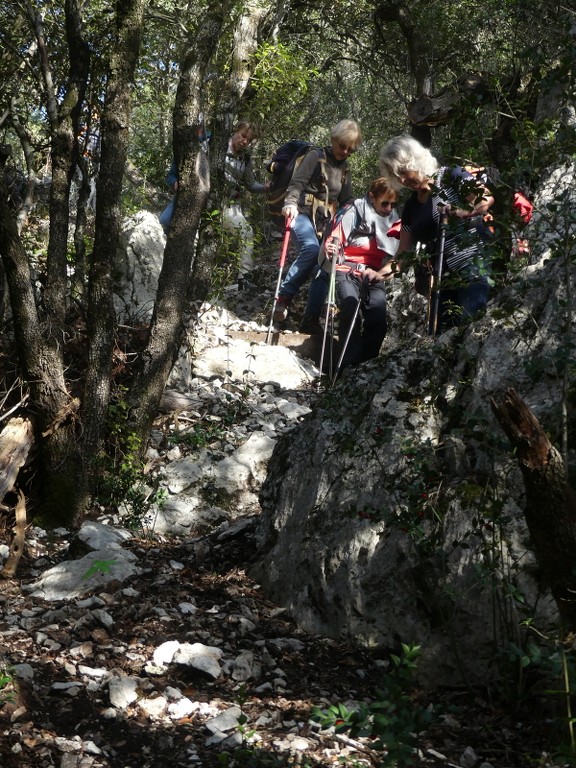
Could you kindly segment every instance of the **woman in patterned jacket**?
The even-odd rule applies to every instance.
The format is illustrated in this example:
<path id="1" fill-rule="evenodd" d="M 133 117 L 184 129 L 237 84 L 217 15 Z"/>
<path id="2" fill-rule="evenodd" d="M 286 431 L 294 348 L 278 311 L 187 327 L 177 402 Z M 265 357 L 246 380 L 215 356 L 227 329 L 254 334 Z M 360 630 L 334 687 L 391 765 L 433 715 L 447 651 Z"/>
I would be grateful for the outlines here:
<path id="1" fill-rule="evenodd" d="M 413 191 L 403 208 L 401 233 L 397 258 L 401 259 L 401 254 L 413 250 L 417 243 L 424 245 L 427 256 L 434 268 L 438 250 L 440 217 L 444 211 L 448 214 L 448 222 L 445 235 L 437 321 L 433 331 L 440 332 L 458 325 L 466 318 L 472 317 L 486 306 L 489 296 L 489 259 L 486 244 L 492 235 L 484 222 L 484 216 L 494 202 L 493 196 L 478 178 L 459 166 L 441 166 L 429 150 L 411 136 L 399 136 L 388 141 L 380 152 L 380 171 L 397 188 L 406 187 Z M 382 274 L 385 280 L 392 276 L 386 266 Z"/>

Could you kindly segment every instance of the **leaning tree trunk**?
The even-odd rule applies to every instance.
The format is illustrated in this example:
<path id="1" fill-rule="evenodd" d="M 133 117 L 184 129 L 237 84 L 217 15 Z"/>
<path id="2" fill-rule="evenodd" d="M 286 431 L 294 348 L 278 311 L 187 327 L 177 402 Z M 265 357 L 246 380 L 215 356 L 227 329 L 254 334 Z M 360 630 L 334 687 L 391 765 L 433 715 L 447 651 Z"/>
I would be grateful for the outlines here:
<path id="1" fill-rule="evenodd" d="M 73 115 L 78 111 L 87 73 L 78 71 L 78 50 L 71 41 L 75 27 L 72 17 L 78 18 L 78 8 L 73 0 L 69 0 L 65 7 L 71 56 L 74 61 L 64 95 L 59 98 L 53 80 L 43 27 L 42 17 L 29 5 L 28 17 L 37 40 L 40 71 L 45 85 L 47 114 L 52 134 L 51 144 L 52 178 L 50 205 L 50 228 L 47 264 L 47 278 L 44 307 L 47 317 L 41 316 L 36 303 L 28 259 L 11 213 L 3 199 L 0 204 L 0 251 L 3 257 L 14 321 L 14 329 L 21 366 L 29 387 L 31 409 L 36 413 L 37 439 L 39 450 L 38 489 L 38 518 L 46 524 L 55 525 L 70 523 L 71 502 L 76 494 L 80 454 L 76 438 L 78 402 L 70 393 L 66 382 L 64 356 L 64 314 L 66 303 L 66 261 L 69 212 L 68 197 L 72 163 Z"/>
<path id="2" fill-rule="evenodd" d="M 220 7 L 213 12 L 204 14 L 197 36 L 183 63 L 176 98 L 174 113 L 174 146 L 178 172 L 179 184 L 174 213 L 167 240 L 147 346 L 142 358 L 142 364 L 131 388 L 129 399 L 131 404 L 130 425 L 145 446 L 167 380 L 177 355 L 182 340 L 183 318 L 189 299 L 187 292 L 194 249 L 195 238 L 201 215 L 205 208 L 210 182 L 207 156 L 198 141 L 196 129 L 202 109 L 201 100 L 204 80 L 216 50 L 226 16 L 225 9 Z"/>
<path id="3" fill-rule="evenodd" d="M 542 572 L 557 604 L 562 621 L 569 630 L 576 630 L 576 574 L 574 570 L 576 559 L 576 495 L 568 483 L 566 469 L 561 455 L 550 442 L 540 424 L 514 390 L 510 388 L 499 401 L 492 399 L 492 409 L 515 449 L 526 487 L 526 499 L 525 516 L 535 553 Z"/>
<path id="4" fill-rule="evenodd" d="M 225 85 L 218 89 L 218 113 L 209 115 L 212 134 L 209 159 L 197 140 L 196 128 L 203 105 L 205 78 L 223 41 L 224 26 L 234 14 L 234 4 L 228 2 L 221 5 L 214 4 L 204 15 L 193 45 L 184 62 L 178 89 L 174 114 L 174 148 L 178 168 L 179 184 L 174 213 L 166 245 L 148 344 L 143 357 L 143 364 L 130 392 L 130 424 L 145 444 L 167 380 L 180 346 L 183 328 L 182 318 L 190 301 L 207 298 L 211 286 L 218 227 L 204 227 L 202 242 L 194 259 L 195 236 L 211 190 L 211 168 L 216 178 L 212 187 L 216 197 L 211 197 L 215 209 L 220 208 L 225 154 L 231 126 L 231 116 L 248 81 L 246 45 L 256 46 L 256 27 L 263 9 L 254 2 L 248 3 L 235 26 L 233 52 L 233 64 Z M 193 259 L 194 270 L 190 281 Z M 247 25 L 247 15 L 252 23 Z"/>
<path id="5" fill-rule="evenodd" d="M 230 43 L 231 61 L 230 71 L 222 78 L 218 92 L 218 101 L 212 107 L 210 114 L 210 123 L 213 128 L 210 155 L 210 186 L 208 204 L 208 211 L 221 211 L 224 203 L 223 196 L 225 187 L 224 168 L 229 138 L 243 98 L 246 94 L 250 76 L 250 60 L 257 47 L 259 28 L 267 10 L 266 5 L 258 0 L 247 0 L 243 5 L 232 35 L 232 39 Z M 189 290 L 189 297 L 196 301 L 203 301 L 209 297 L 213 284 L 214 269 L 218 261 L 218 252 L 222 245 L 222 224 L 220 216 L 210 216 L 205 218 L 201 229 L 196 257 L 194 261 Z"/>
<path id="6" fill-rule="evenodd" d="M 41 498 L 37 499 L 40 512 L 39 519 L 54 526 L 69 523 L 67 500 L 74 498 L 80 459 L 76 437 L 78 402 L 68 393 L 60 351 L 52 344 L 47 343 L 43 335 L 43 327 L 37 311 L 28 258 L 17 231 L 16 222 L 2 195 L 0 201 L 0 251 L 6 274 L 14 323 L 15 340 L 19 352 L 23 375 L 28 384 L 32 403 L 37 414 L 36 427 L 40 456 L 36 487 L 41 489 Z"/>

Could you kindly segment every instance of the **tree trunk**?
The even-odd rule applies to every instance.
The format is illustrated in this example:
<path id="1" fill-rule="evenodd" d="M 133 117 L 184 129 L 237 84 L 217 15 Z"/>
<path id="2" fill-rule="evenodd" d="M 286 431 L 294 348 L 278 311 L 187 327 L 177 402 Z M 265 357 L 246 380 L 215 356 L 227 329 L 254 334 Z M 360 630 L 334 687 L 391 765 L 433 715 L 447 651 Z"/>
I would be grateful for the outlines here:
<path id="1" fill-rule="evenodd" d="M 88 328 L 89 351 L 82 407 L 82 454 L 85 458 L 74 518 L 80 519 L 85 510 L 92 484 L 92 478 L 96 470 L 92 462 L 99 449 L 102 429 L 104 425 L 110 397 L 112 359 L 116 323 L 113 296 L 112 272 L 120 239 L 122 186 L 128 149 L 132 86 L 138 59 L 146 0 L 125 0 L 117 5 L 116 32 L 110 60 L 108 81 L 104 108 L 102 116 L 100 168 L 97 185 L 95 235 L 94 248 L 90 260 L 88 294 Z"/>
<path id="2" fill-rule="evenodd" d="M 15 575 L 17 567 L 24 550 L 25 540 L 25 536 L 27 525 L 26 502 L 24 493 L 19 491 L 17 503 L 15 509 L 15 516 L 14 537 L 11 543 L 9 555 L 0 574 L 1 578 L 11 578 Z"/>
<path id="3" fill-rule="evenodd" d="M 444 124 L 448 122 L 454 109 L 461 100 L 460 94 L 455 91 L 445 90 L 435 96 L 429 95 L 422 95 L 411 102 L 408 109 L 409 113 L 409 118 L 412 124 L 418 126 L 422 125 L 435 127 Z"/>
<path id="4" fill-rule="evenodd" d="M 37 309 L 27 255 L 20 240 L 15 223 L 3 195 L 0 195 L 0 252 L 5 269 L 14 321 L 15 338 L 24 378 L 28 383 L 33 407 L 37 415 L 37 441 L 40 451 L 38 481 L 37 486 L 41 491 L 41 518 L 47 525 L 70 524 L 69 510 L 71 502 L 75 497 L 80 455 L 75 435 L 78 404 L 69 394 L 65 380 L 61 354 L 55 346 L 45 342 Z"/>
<path id="5" fill-rule="evenodd" d="M 50 227 L 46 290 L 44 296 L 48 319 L 41 317 L 36 303 L 27 255 L 4 197 L 0 201 L 0 250 L 4 263 L 14 319 L 16 343 L 24 376 L 29 385 L 31 407 L 36 414 L 37 442 L 39 449 L 39 466 L 37 487 L 41 489 L 38 518 L 46 525 L 66 525 L 71 523 L 81 470 L 81 452 L 76 438 L 78 402 L 69 392 L 65 376 L 64 349 L 64 319 L 67 296 L 67 238 L 69 215 L 68 198 L 72 166 L 73 115 L 78 112 L 86 79 L 85 57 L 79 54 L 78 29 L 78 9 L 74 0 L 66 2 L 67 35 L 73 65 L 67 88 L 62 99 L 58 99 L 51 72 L 41 19 L 29 6 L 29 19 L 36 35 L 40 67 L 46 90 L 46 109 L 52 133 L 51 153 L 52 175 L 50 206 Z"/>
<path id="6" fill-rule="evenodd" d="M 243 5 L 232 36 L 231 49 L 231 68 L 225 79 L 222 78 L 217 101 L 211 112 L 211 125 L 214 127 L 210 153 L 210 176 L 211 182 L 208 201 L 208 211 L 222 211 L 223 202 L 225 156 L 235 117 L 239 117 L 238 112 L 249 83 L 250 71 L 248 63 L 258 44 L 258 30 L 266 11 L 265 6 L 256 0 L 247 0 Z M 204 301 L 210 294 L 213 283 L 213 275 L 222 239 L 222 221 L 220 215 L 213 217 L 206 217 L 201 229 L 196 257 L 194 261 L 189 290 L 189 298 L 194 301 Z"/>
<path id="7" fill-rule="evenodd" d="M 543 574 L 557 604 L 562 621 L 569 630 L 576 630 L 576 575 L 574 569 L 576 558 L 576 496 L 567 481 L 566 469 L 560 453 L 552 446 L 540 424 L 514 390 L 510 388 L 499 402 L 492 398 L 492 409 L 516 451 L 526 488 L 526 502 L 525 515 L 535 553 Z"/>
<path id="8" fill-rule="evenodd" d="M 130 423 L 136 434 L 141 437 L 144 445 L 161 400 L 163 390 L 181 343 L 183 327 L 182 319 L 189 300 L 188 290 L 195 239 L 201 216 L 205 208 L 210 186 L 210 176 L 207 156 L 201 147 L 196 132 L 202 107 L 201 98 L 205 77 L 216 51 L 225 17 L 224 8 L 216 13 L 204 15 L 201 27 L 194 42 L 183 63 L 174 112 L 174 146 L 178 172 L 179 184 L 175 207 L 167 241 L 147 347 L 142 357 L 142 364 L 131 388 L 129 398 L 131 406 Z"/>
<path id="9" fill-rule="evenodd" d="M 11 492 L 14 488 L 19 471 L 26 462 L 33 443 L 33 432 L 31 420 L 19 417 L 11 418 L 0 433 L 0 506 L 7 493 Z"/>

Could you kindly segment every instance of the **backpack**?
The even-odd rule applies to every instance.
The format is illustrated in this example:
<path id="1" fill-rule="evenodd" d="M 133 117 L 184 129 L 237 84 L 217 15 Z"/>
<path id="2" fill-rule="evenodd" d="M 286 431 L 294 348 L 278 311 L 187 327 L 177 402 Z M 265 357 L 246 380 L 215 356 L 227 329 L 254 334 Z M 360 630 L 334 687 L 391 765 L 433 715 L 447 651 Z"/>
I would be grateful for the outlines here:
<path id="1" fill-rule="evenodd" d="M 354 202 L 350 202 L 341 208 L 325 223 L 320 241 L 320 246 L 318 258 L 319 266 L 326 271 L 330 271 L 330 266 L 331 262 L 326 258 L 325 251 L 325 247 L 327 240 L 331 237 L 332 233 L 347 212 L 354 206 L 356 213 L 354 226 L 352 230 L 351 235 L 356 233 L 361 220 L 360 214 Z"/>
<path id="2" fill-rule="evenodd" d="M 353 200 L 339 209 L 326 223 L 322 234 L 318 260 L 319 266 L 326 271 L 330 270 L 330 262 L 326 259 L 325 252 L 325 246 L 326 242 L 331 236 L 334 230 L 348 211 L 353 207 L 355 210 L 355 221 L 346 241 L 350 242 L 355 237 L 368 237 L 374 234 L 374 229 L 368 227 L 366 223 L 362 221 L 361 214 Z M 387 233 L 389 237 L 400 238 L 400 231 L 401 221 L 399 218 L 390 228 Z"/>
<path id="3" fill-rule="evenodd" d="M 265 169 L 272 175 L 271 182 L 266 197 L 268 211 L 274 224 L 280 228 L 284 229 L 284 218 L 282 212 L 286 192 L 291 180 L 293 173 L 309 150 L 316 146 L 309 142 L 300 140 L 292 140 L 277 148 Z M 320 161 L 321 165 L 325 164 L 325 158 L 323 152 Z"/>

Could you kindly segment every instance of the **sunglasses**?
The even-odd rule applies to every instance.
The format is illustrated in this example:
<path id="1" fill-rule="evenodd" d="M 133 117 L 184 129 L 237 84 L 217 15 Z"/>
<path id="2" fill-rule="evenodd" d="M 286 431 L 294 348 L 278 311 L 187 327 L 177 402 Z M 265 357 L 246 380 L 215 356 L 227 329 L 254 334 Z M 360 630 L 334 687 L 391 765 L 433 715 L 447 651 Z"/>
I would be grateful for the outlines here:
<path id="1" fill-rule="evenodd" d="M 339 143 L 339 148 L 342 152 L 346 152 L 349 154 L 353 154 L 356 150 L 356 148 L 347 145 L 343 143 Z"/>
<path id="2" fill-rule="evenodd" d="M 383 208 L 388 207 L 392 208 L 395 204 L 394 201 L 382 200 L 380 201 L 375 201 L 377 205 Z"/>

